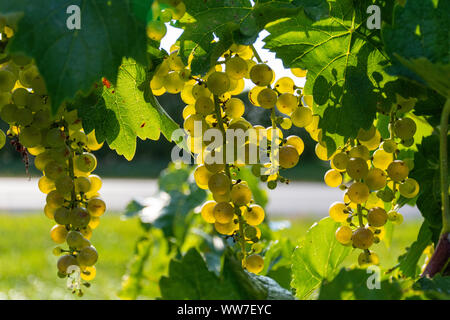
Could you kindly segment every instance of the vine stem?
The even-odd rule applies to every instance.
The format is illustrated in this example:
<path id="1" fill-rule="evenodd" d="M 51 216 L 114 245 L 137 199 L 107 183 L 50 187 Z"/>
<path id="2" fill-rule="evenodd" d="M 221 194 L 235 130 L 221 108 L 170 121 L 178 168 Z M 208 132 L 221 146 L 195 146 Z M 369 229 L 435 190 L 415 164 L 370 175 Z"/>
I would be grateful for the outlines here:
<path id="1" fill-rule="evenodd" d="M 263 63 L 263 61 L 259 55 L 257 51 L 253 45 L 254 44 L 250 45 L 251 48 L 254 55 L 258 62 L 259 63 Z"/>
<path id="2" fill-rule="evenodd" d="M 69 174 L 73 182 L 75 180 L 74 167 L 73 155 L 74 153 L 70 145 L 68 145 L 70 151 L 69 160 L 68 158 L 69 165 L 68 170 L 69 168 Z M 72 210 L 75 206 L 76 200 L 75 183 L 74 186 L 71 191 L 71 206 Z M 69 138 L 69 133 L 68 124 L 64 122 L 64 132 L 67 138 L 68 136 Z"/>
<path id="3" fill-rule="evenodd" d="M 450 98 L 447 98 L 446 102 L 441 115 L 440 132 L 440 174 L 442 206 L 442 212 L 443 226 L 442 233 L 446 233 L 450 232 L 450 222 L 449 199 L 448 192 L 449 188 L 448 173 L 448 143 L 447 139 L 448 131 L 448 125 L 450 110 Z"/>
<path id="4" fill-rule="evenodd" d="M 216 117 L 218 122 L 219 128 L 221 130 L 223 137 L 223 151 L 225 162 L 225 171 L 230 180 L 232 180 L 229 166 L 226 160 L 227 159 L 226 150 L 226 133 L 223 122 L 222 117 L 221 108 L 219 104 L 219 100 L 217 95 L 214 95 L 214 101 Z M 239 208 L 234 209 L 238 216 L 239 229 L 240 237 L 239 241 L 243 257 L 242 262 L 246 257 L 245 240 L 243 226 L 243 222 L 242 215 Z"/>

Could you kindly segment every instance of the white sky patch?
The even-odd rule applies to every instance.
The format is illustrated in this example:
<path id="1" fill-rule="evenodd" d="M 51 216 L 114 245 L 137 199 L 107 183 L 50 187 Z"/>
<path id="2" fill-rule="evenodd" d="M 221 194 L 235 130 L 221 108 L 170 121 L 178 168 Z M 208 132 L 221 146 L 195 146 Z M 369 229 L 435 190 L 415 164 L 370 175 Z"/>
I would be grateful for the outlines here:
<path id="1" fill-rule="evenodd" d="M 303 87 L 305 82 L 305 78 L 299 78 L 293 75 L 289 69 L 285 69 L 281 60 L 276 58 L 275 54 L 266 49 L 263 49 L 264 43 L 262 40 L 270 33 L 264 30 L 260 32 L 258 37 L 255 43 L 253 44 L 258 53 L 263 61 L 269 65 L 274 71 L 276 76 L 276 80 L 282 77 L 289 77 L 293 79 L 296 85 L 296 86 Z M 161 41 L 160 47 L 164 49 L 169 53 L 171 45 L 176 42 L 176 41 L 183 32 L 183 29 L 173 27 L 168 23 L 166 23 L 167 29 L 167 34 Z M 250 80 L 244 79 L 246 84 L 244 91 L 245 90 L 250 90 L 254 86 Z"/>

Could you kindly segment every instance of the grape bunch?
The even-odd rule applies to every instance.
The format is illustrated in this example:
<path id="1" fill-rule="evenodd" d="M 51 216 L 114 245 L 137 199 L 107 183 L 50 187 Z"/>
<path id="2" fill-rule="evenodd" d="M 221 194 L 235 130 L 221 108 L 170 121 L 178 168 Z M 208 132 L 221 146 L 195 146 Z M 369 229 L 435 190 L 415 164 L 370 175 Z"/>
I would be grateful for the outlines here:
<path id="1" fill-rule="evenodd" d="M 180 20 L 184 15 L 186 11 L 186 7 L 183 1 L 179 0 L 159 0 L 153 2 L 152 7 L 153 11 L 159 14 L 153 16 L 154 20 L 150 21 L 147 25 L 146 30 L 148 38 L 155 41 L 159 41 L 166 35 L 167 31 L 166 23 L 172 20 Z"/>
<path id="2" fill-rule="evenodd" d="M 150 83 L 150 87 L 156 96 L 164 93 L 179 94 L 186 105 L 182 113 L 184 121 L 183 126 L 187 136 L 186 143 L 196 160 L 197 167 L 194 172 L 194 178 L 198 186 L 211 192 L 213 198 L 202 205 L 201 214 L 204 221 L 211 224 L 219 234 L 232 238 L 238 246 L 242 265 L 250 272 L 258 273 L 262 271 L 265 262 L 260 254 L 263 248 L 260 242 L 261 232 L 259 225 L 264 221 L 265 215 L 264 209 L 254 201 L 252 192 L 247 182 L 239 178 L 240 167 L 251 166 L 251 172 L 267 185 L 269 189 L 274 189 L 278 182 L 287 183 L 287 179 L 280 175 L 280 169 L 288 169 L 296 166 L 304 149 L 304 144 L 301 138 L 294 135 L 283 138 L 283 130 L 289 130 L 292 125 L 303 128 L 312 124 L 313 117 L 311 108 L 303 104 L 302 99 L 307 100 L 291 78 L 284 77 L 275 82 L 275 74 L 269 66 L 261 61 L 253 47 L 233 44 L 222 56 L 214 67 L 204 76 L 192 75 L 189 65 L 185 66 L 178 53 L 179 49 L 176 44 L 172 46 L 170 55 L 158 66 Z M 237 97 L 244 89 L 245 84 L 244 79 L 249 79 L 255 86 L 249 93 L 249 99 L 254 106 L 270 110 L 271 127 L 266 128 L 260 125 L 253 125 L 244 118 L 245 108 L 244 102 Z M 232 134 L 233 130 L 250 133 L 240 140 L 238 136 Z M 213 129 L 222 142 L 217 145 L 217 139 L 211 137 Z M 304 70 L 294 69 L 293 73 L 304 77 Z"/>
<path id="3" fill-rule="evenodd" d="M 373 244 L 379 243 L 384 237 L 386 223 L 400 224 L 403 220 L 402 214 L 398 212 L 400 206 L 398 202 L 400 196 L 409 199 L 418 195 L 419 185 L 415 179 L 408 177 L 413 165 L 411 159 L 399 159 L 400 147 L 410 147 L 414 142 L 414 136 L 417 128 L 413 119 L 406 115 L 415 104 L 403 99 L 396 105 L 390 113 L 390 121 L 387 128 L 390 134 L 389 138 L 383 140 L 377 127 L 373 124 L 368 130 L 360 129 L 356 139 L 351 139 L 342 147 L 329 157 L 325 143 L 321 140 L 322 132 L 318 129 L 310 135 L 318 142 L 315 150 L 318 157 L 322 160 L 329 161 L 331 168 L 325 173 L 324 180 L 329 187 L 338 187 L 345 192 L 343 200 L 335 202 L 329 207 L 329 214 L 332 219 L 341 223 L 335 234 L 337 241 L 344 245 L 363 250 L 358 257 L 359 266 L 365 266 L 379 263 L 379 259 L 376 253 L 370 250 Z"/>
<path id="4" fill-rule="evenodd" d="M 0 66 L 0 118 L 9 124 L 8 136 L 11 142 L 22 155 L 28 165 L 28 155 L 34 156 L 34 166 L 44 174 L 38 181 L 39 190 L 46 195 L 45 215 L 57 223 L 50 231 L 50 238 L 57 244 L 67 243 L 67 248 L 55 247 L 53 253 L 60 257 L 57 263 L 58 275 L 65 278 L 69 276 L 70 266 L 77 267 L 81 278 L 86 281 L 94 279 L 96 274 L 95 264 L 99 255 L 89 240 L 94 229 L 99 225 L 99 218 L 105 213 L 106 205 L 98 193 L 102 185 L 101 178 L 92 173 L 97 165 L 96 157 L 90 152 L 103 147 L 96 140 L 94 131 L 87 135 L 83 132 L 82 125 L 76 110 L 68 111 L 63 105 L 54 116 L 51 111 L 51 100 L 47 93 L 46 85 L 36 66 L 30 58 L 18 55 L 9 56 L 5 55 Z M 5 144 L 5 134 L 0 132 L 0 146 Z M 78 287 L 74 292 L 82 295 L 82 290 Z"/>

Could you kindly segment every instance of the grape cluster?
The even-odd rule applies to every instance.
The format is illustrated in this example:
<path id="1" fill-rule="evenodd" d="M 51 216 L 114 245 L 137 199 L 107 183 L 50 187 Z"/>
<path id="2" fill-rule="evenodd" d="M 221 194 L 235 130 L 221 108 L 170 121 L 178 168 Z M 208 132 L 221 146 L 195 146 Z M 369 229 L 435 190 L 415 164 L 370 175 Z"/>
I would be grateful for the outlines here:
<path id="1" fill-rule="evenodd" d="M 186 105 L 182 113 L 184 121 L 183 126 L 187 136 L 187 146 L 196 159 L 197 166 L 194 172 L 195 181 L 200 188 L 209 190 L 212 195 L 212 200 L 205 202 L 201 209 L 201 216 L 208 223 L 212 224 L 218 233 L 232 238 L 239 245 L 242 264 L 248 271 L 259 273 L 263 268 L 264 262 L 261 256 L 262 246 L 259 242 L 262 231 L 257 227 L 264 221 L 265 215 L 264 209 L 254 202 L 252 192 L 247 182 L 238 178 L 240 167 L 251 166 L 251 172 L 267 184 L 270 189 L 275 188 L 278 182 L 289 182 L 279 174 L 279 168 L 286 169 L 295 167 L 305 147 L 301 138 L 293 135 L 284 139 L 282 130 L 289 130 L 293 124 L 298 127 L 307 127 L 313 122 L 312 109 L 302 104 L 301 88 L 296 87 L 293 80 L 288 77 L 281 78 L 274 83 L 275 75 L 272 69 L 266 64 L 254 60 L 256 53 L 252 47 L 233 44 L 222 56 L 214 67 L 204 76 L 192 75 L 189 65 L 185 66 L 178 52 L 178 47 L 173 45 L 170 55 L 158 66 L 150 84 L 153 93 L 158 96 L 164 93 L 179 94 Z M 250 79 L 255 86 L 249 93 L 249 99 L 254 106 L 270 110 L 271 126 L 267 128 L 260 125 L 253 125 L 244 118 L 245 106 L 243 101 L 237 97 L 243 90 L 245 85 L 244 79 Z M 217 130 L 222 139 L 222 144 L 211 147 L 214 138 L 209 139 L 208 132 L 211 128 Z M 250 135 L 241 140 L 229 134 L 232 130 L 253 131 L 254 135 Z M 304 70 L 295 69 L 293 73 L 304 77 Z M 282 116 L 277 115 L 276 108 Z"/>
<path id="2" fill-rule="evenodd" d="M 172 20 L 177 20 L 181 19 L 184 15 L 186 11 L 186 7 L 183 1 L 179 0 L 159 0 L 153 2 L 152 7 L 153 12 L 158 14 L 153 17 L 154 19 L 147 24 L 146 32 L 149 39 L 156 41 L 160 41 L 165 35 L 167 31 L 166 23 Z"/>
<path id="3" fill-rule="evenodd" d="M 98 258 L 98 253 L 89 241 L 93 231 L 99 224 L 99 219 L 106 210 L 105 202 L 100 198 L 98 193 L 102 185 L 101 179 L 92 173 L 97 165 L 96 157 L 90 152 L 102 148 L 95 138 L 95 131 L 87 135 L 83 132 L 81 121 L 76 110 L 68 111 L 63 105 L 54 116 L 51 111 L 51 101 L 48 95 L 45 83 L 36 66 L 30 58 L 18 55 L 3 57 L 0 67 L 0 118 L 9 124 L 8 136 L 27 161 L 29 155 L 35 156 L 33 165 L 44 174 L 38 181 L 39 190 L 46 195 L 45 215 L 57 223 L 50 231 L 51 239 L 58 244 L 66 243 L 68 248 L 64 249 L 58 246 L 53 251 L 55 255 L 61 256 L 57 263 L 58 275 L 62 277 L 68 276 L 70 266 L 77 266 L 82 280 L 88 281 L 95 278 L 96 271 L 94 266 Z M 0 137 L 1 147 L 5 142 L 5 134 L 1 132 Z M 75 293 L 82 294 L 81 289 L 77 289 Z"/>
<path id="4" fill-rule="evenodd" d="M 310 135 L 318 142 L 315 150 L 318 157 L 322 160 L 329 161 L 332 168 L 325 173 L 324 180 L 329 187 L 338 187 L 345 192 L 343 201 L 334 202 L 329 208 L 329 214 L 332 219 L 341 223 L 335 234 L 337 240 L 342 244 L 363 250 L 359 255 L 358 262 L 360 266 L 380 263 L 375 252 L 368 249 L 383 239 L 385 232 L 384 226 L 389 221 L 395 224 L 401 224 L 404 218 L 398 211 L 399 206 L 398 201 L 400 196 L 407 198 L 413 198 L 419 193 L 419 183 L 408 176 L 413 164 L 410 159 L 399 160 L 399 146 L 410 147 L 414 142 L 416 127 L 414 120 L 406 115 L 414 105 L 411 101 L 401 100 L 390 113 L 390 121 L 388 129 L 391 137 L 383 140 L 377 127 L 373 125 L 368 129 L 360 129 L 356 139 L 350 140 L 329 157 L 326 146 L 322 139 L 322 133 L 320 128 Z"/>

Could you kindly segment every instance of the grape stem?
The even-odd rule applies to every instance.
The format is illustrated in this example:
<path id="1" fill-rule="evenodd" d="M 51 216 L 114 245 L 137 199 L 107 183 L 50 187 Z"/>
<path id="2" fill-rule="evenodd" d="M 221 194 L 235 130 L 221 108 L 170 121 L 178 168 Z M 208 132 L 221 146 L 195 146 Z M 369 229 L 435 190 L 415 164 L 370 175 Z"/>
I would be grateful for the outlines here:
<path id="1" fill-rule="evenodd" d="M 441 115 L 440 134 L 440 173 L 441 187 L 442 209 L 443 226 L 442 233 L 446 233 L 450 232 L 450 220 L 449 199 L 448 192 L 449 188 L 448 173 L 448 143 L 447 139 L 448 133 L 448 126 L 450 110 L 450 97 L 446 101 L 446 102 Z"/>
<path id="2" fill-rule="evenodd" d="M 251 48 L 254 55 L 258 62 L 259 63 L 263 63 L 263 61 L 259 55 L 257 51 L 253 45 L 250 45 L 250 49 Z"/>
<path id="3" fill-rule="evenodd" d="M 73 151 L 70 145 L 68 145 L 69 151 L 70 149 L 69 160 L 69 165 L 68 170 L 69 168 L 69 174 L 73 182 L 75 180 L 74 169 L 73 155 Z M 71 208 L 72 210 L 75 206 L 76 201 L 75 184 L 74 185 L 71 191 Z M 68 124 L 65 122 L 63 125 L 66 138 L 66 140 L 69 136 Z"/>

